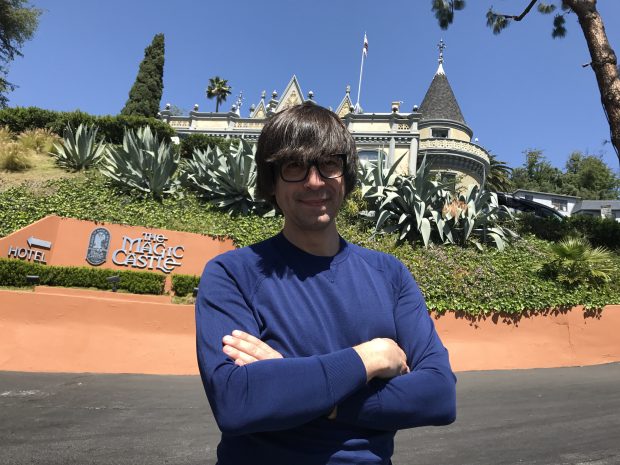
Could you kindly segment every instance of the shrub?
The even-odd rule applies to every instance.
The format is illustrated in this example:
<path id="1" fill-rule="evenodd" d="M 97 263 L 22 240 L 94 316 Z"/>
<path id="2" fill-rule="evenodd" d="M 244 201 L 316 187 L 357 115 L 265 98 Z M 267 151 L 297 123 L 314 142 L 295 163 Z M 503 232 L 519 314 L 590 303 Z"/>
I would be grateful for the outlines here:
<path id="1" fill-rule="evenodd" d="M 466 316 L 474 318 L 501 313 L 517 318 L 524 312 L 560 309 L 576 305 L 584 305 L 586 309 L 599 308 L 611 304 L 620 304 L 620 256 L 612 254 L 614 266 L 610 281 L 599 287 L 582 284 L 567 287 L 556 280 L 546 279 L 536 270 L 554 259 L 546 242 L 528 235 L 499 252 L 491 248 L 485 248 L 482 254 L 474 247 L 465 248 L 448 245 L 430 245 L 426 248 L 409 243 L 397 244 L 395 235 L 371 236 L 373 224 L 354 215 L 355 207 L 337 217 L 339 232 L 344 238 L 359 245 L 394 255 L 404 263 L 415 277 L 425 297 L 429 309 L 439 312 L 464 312 Z M 47 182 L 45 195 L 34 194 L 26 185 L 0 192 L 0 236 L 4 236 L 50 214 L 92 221 L 118 223 L 191 232 L 212 236 L 229 236 L 239 248 L 267 238 L 282 230 L 283 217 L 267 218 L 255 216 L 231 216 L 218 210 L 211 205 L 202 203 L 189 192 L 183 198 L 168 197 L 158 201 L 119 194 L 107 186 L 104 178 L 95 171 L 89 171 L 84 176 Z"/>
<path id="2" fill-rule="evenodd" d="M 614 250 L 620 250 L 620 222 L 615 221 L 614 219 L 583 215 L 570 216 L 568 220 L 569 227 L 589 240 L 592 245 L 598 247 L 605 247 Z"/>
<path id="3" fill-rule="evenodd" d="M 192 190 L 196 191 L 200 197 L 208 201 L 217 207 L 231 214 L 247 215 L 252 213 L 264 216 L 273 216 L 276 212 L 269 203 L 256 197 L 256 166 L 254 161 L 255 153 L 255 146 L 243 140 L 236 148 L 232 143 L 229 150 L 223 151 L 217 147 L 208 149 L 204 152 L 197 149 L 193 154 L 191 160 L 185 160 L 181 180 L 182 184 Z"/>
<path id="4" fill-rule="evenodd" d="M 88 125 L 96 125 L 99 129 L 99 140 L 104 140 L 109 143 L 122 144 L 125 129 L 131 129 L 136 130 L 148 124 L 161 140 L 169 141 L 175 132 L 168 124 L 158 119 L 139 116 L 127 116 L 123 115 L 113 116 L 95 116 L 78 110 L 71 112 L 63 112 L 47 110 L 35 107 L 15 107 L 0 110 L 0 127 L 7 126 L 13 133 L 21 133 L 31 129 L 48 129 L 59 136 L 63 136 L 64 130 L 69 124 L 73 127 L 77 127 L 81 124 Z"/>
<path id="5" fill-rule="evenodd" d="M 31 129 L 40 129 L 49 128 L 57 119 L 61 112 L 52 111 L 34 107 L 18 107 L 14 108 L 6 108 L 0 110 L 0 126 L 7 126 L 13 133 L 21 133 Z M 56 134 L 61 135 L 62 127 L 61 132 Z"/>
<path id="6" fill-rule="evenodd" d="M 137 191 L 158 200 L 162 199 L 165 194 L 172 194 L 177 190 L 180 184 L 175 175 L 179 164 L 179 158 L 171 148 L 170 144 L 159 140 L 149 127 L 145 126 L 137 131 L 126 130 L 122 147 L 110 146 L 101 166 L 101 172 L 123 191 Z"/>
<path id="7" fill-rule="evenodd" d="M 550 249 L 554 255 L 554 260 L 544 265 L 543 269 L 547 275 L 568 286 L 572 286 L 584 283 L 592 285 L 597 285 L 610 281 L 613 268 L 610 252 L 601 247 L 593 248 L 585 238 L 568 238 L 559 242 L 550 244 Z"/>
<path id="8" fill-rule="evenodd" d="M 25 287 L 29 285 L 26 280 L 26 275 L 34 275 L 39 276 L 39 284 L 53 286 L 106 289 L 111 289 L 111 285 L 106 278 L 119 275 L 120 279 L 117 288 L 131 293 L 163 295 L 166 276 L 148 272 L 120 271 L 112 269 L 103 269 L 83 267 L 71 267 L 44 265 L 15 259 L 0 258 L 0 285 L 7 286 Z"/>
<path id="9" fill-rule="evenodd" d="M 16 142 L 0 143 L 0 169 L 15 172 L 25 171 L 32 168 L 33 164 L 31 159 L 30 150 L 26 149 L 20 144 Z"/>
<path id="10" fill-rule="evenodd" d="M 479 250 L 483 249 L 481 243 L 491 242 L 501 251 L 511 239 L 517 238 L 517 234 L 504 226 L 506 220 L 513 219 L 506 207 L 498 204 L 497 195 L 488 191 L 480 191 L 477 185 L 473 185 L 463 194 L 451 194 L 448 184 L 442 184 L 432 180 L 430 166 L 425 156 L 415 176 L 394 175 L 382 168 L 379 157 L 377 165 L 364 170 L 362 178 L 362 193 L 368 202 L 377 204 L 375 232 L 397 232 L 399 241 L 413 241 L 421 238 L 425 247 L 433 240 L 446 244 L 454 244 L 465 246 L 469 243 L 474 244 Z"/>
<path id="11" fill-rule="evenodd" d="M 532 214 L 520 214 L 518 224 L 520 232 L 534 234 L 536 237 L 553 242 L 557 242 L 569 237 L 585 237 L 595 247 L 605 247 L 612 250 L 620 250 L 620 223 L 612 219 L 582 215 L 576 215 L 563 219 L 559 219 L 551 217 L 545 218 L 541 218 L 537 217 Z"/>
<path id="12" fill-rule="evenodd" d="M 96 143 L 98 129 L 94 126 L 86 126 L 81 124 L 75 132 L 70 125 L 65 128 L 63 140 L 58 144 L 54 144 L 54 154 L 58 164 L 66 168 L 75 170 L 76 171 L 88 169 L 98 164 L 101 160 L 105 151 L 105 144 L 101 142 Z"/>
<path id="13" fill-rule="evenodd" d="M 53 150 L 55 142 L 59 142 L 60 138 L 50 130 L 37 128 L 38 129 L 29 129 L 18 135 L 18 140 L 23 147 L 30 149 L 38 153 L 45 154 Z"/>
<path id="14" fill-rule="evenodd" d="M 12 132 L 8 126 L 2 126 L 4 127 L 0 127 L 0 144 L 6 143 L 13 142 L 15 138 L 15 134 Z"/>
<path id="15" fill-rule="evenodd" d="M 191 275 L 174 274 L 172 277 L 172 289 L 176 296 L 183 297 L 192 294 L 194 289 L 199 286 L 200 277 Z"/>
<path id="16" fill-rule="evenodd" d="M 230 150 L 231 140 L 220 137 L 203 134 L 192 134 L 187 136 L 186 136 L 181 139 L 179 149 L 181 157 L 186 159 L 190 159 L 196 150 L 206 152 L 209 148 L 213 149 L 217 147 L 224 152 Z"/>

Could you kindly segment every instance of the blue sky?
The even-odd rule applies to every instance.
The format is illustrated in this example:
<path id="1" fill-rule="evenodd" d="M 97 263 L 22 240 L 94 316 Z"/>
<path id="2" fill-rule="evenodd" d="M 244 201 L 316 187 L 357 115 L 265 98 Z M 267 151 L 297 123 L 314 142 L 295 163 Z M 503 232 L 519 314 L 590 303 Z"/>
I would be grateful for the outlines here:
<path id="1" fill-rule="evenodd" d="M 587 46 L 574 14 L 567 17 L 568 36 L 560 40 L 550 39 L 552 17 L 533 12 L 523 22 L 514 24 L 497 37 L 485 26 L 485 12 L 492 3 L 498 12 L 518 13 L 527 0 L 470 0 L 447 32 L 440 29 L 430 9 L 430 0 L 386 1 L 354 0 L 316 0 L 312 2 L 239 0 L 226 2 L 201 1 L 127 0 L 86 1 L 82 0 L 39 0 L 30 2 L 44 11 L 34 38 L 23 46 L 24 57 L 15 59 L 10 69 L 9 80 L 21 86 L 9 96 L 11 106 L 35 106 L 57 110 L 80 110 L 95 114 L 116 114 L 123 107 L 147 45 L 156 33 L 164 32 L 166 44 L 163 105 L 168 102 L 188 111 L 197 102 L 201 110 L 213 111 L 216 103 L 205 98 L 208 78 L 218 75 L 228 80 L 234 91 L 222 108 L 229 109 L 239 91 L 244 91 L 243 116 L 247 115 L 251 104 L 259 102 L 262 90 L 282 92 L 294 73 L 298 78 L 303 92 L 313 91 L 319 105 L 337 107 L 349 83 L 356 96 L 364 31 L 369 39 L 369 53 L 364 69 L 361 103 L 366 112 L 388 112 L 392 101 L 401 100 L 406 111 L 420 104 L 436 70 L 439 39 L 446 41 L 444 67 L 466 120 L 480 144 L 514 167 L 522 165 L 524 149 L 540 148 L 554 165 L 562 167 L 570 152 L 577 150 L 601 156 L 615 170 L 619 164 L 609 140 L 609 130 L 600 102 L 600 97 L 592 69 L 580 66 L 590 61 Z M 612 47 L 620 53 L 620 1 L 602 0 L 598 4 Z"/>

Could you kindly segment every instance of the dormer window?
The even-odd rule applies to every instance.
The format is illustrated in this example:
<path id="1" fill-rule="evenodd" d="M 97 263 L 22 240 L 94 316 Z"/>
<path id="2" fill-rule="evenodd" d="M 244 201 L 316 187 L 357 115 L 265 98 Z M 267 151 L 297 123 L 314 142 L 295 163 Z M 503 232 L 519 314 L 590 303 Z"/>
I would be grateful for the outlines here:
<path id="1" fill-rule="evenodd" d="M 447 128 L 432 128 L 431 131 L 431 136 L 434 138 L 449 138 L 449 129 Z"/>

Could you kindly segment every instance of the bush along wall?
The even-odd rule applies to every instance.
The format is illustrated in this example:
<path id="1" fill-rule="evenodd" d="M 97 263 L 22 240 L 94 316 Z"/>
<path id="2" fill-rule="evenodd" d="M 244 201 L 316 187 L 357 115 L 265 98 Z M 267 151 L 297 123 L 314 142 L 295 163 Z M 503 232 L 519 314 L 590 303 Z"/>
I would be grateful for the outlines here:
<path id="1" fill-rule="evenodd" d="M 416 279 L 426 299 L 428 307 L 438 313 L 459 312 L 475 317 L 508 313 L 516 316 L 532 311 L 559 309 L 580 305 L 593 309 L 612 304 L 620 304 L 620 254 L 614 253 L 614 271 L 610 282 L 600 286 L 581 285 L 567 286 L 546 277 L 538 270 L 554 259 L 547 242 L 526 235 L 501 252 L 486 248 L 482 253 L 474 247 L 463 247 L 434 245 L 424 248 L 415 243 L 397 244 L 394 235 L 374 234 L 373 222 L 359 220 L 356 204 L 348 202 L 337 219 L 340 232 L 345 239 L 365 247 L 392 254 L 404 262 Z M 0 236 L 6 235 L 49 214 L 94 221 L 121 223 L 190 232 L 214 236 L 229 236 L 240 247 L 254 243 L 278 233 L 282 227 L 282 217 L 232 216 L 216 210 L 212 205 L 201 203 L 191 192 L 180 198 L 166 198 L 161 202 L 117 194 L 109 188 L 101 177 L 89 175 L 85 177 L 48 182 L 45 195 L 35 194 L 25 186 L 0 192 Z M 198 278 L 193 277 L 174 291 L 179 295 L 191 292 Z M 20 274 L 25 275 L 38 273 L 27 271 Z"/>
<path id="2" fill-rule="evenodd" d="M 65 128 L 70 123 L 75 130 L 80 124 L 95 125 L 99 128 L 98 135 L 99 139 L 114 144 L 123 144 L 124 129 L 131 129 L 136 130 L 144 126 L 149 126 L 158 135 L 159 139 L 169 142 L 171 137 L 175 135 L 175 131 L 166 123 L 158 119 L 139 116 L 128 116 L 124 115 L 112 116 L 95 116 L 81 111 L 65 112 L 47 110 L 35 107 L 15 107 L 0 110 L 0 127 L 8 126 L 11 131 L 18 134 L 30 129 L 49 129 L 61 137 Z"/>
<path id="3" fill-rule="evenodd" d="M 194 289 L 199 286 L 200 277 L 191 275 L 176 274 L 172 276 L 172 289 L 176 296 L 183 297 L 192 294 Z"/>
<path id="4" fill-rule="evenodd" d="M 612 250 L 620 250 L 620 222 L 610 219 L 592 216 L 580 215 L 573 216 L 563 219 L 551 218 L 543 218 L 537 217 L 532 214 L 523 214 L 519 216 L 518 226 L 519 224 L 520 233 L 530 233 L 541 239 L 553 242 L 559 241 L 571 236 L 584 237 L 595 247 L 602 246 Z"/>
<path id="5" fill-rule="evenodd" d="M 105 290 L 109 290 L 113 287 L 106 279 L 112 276 L 119 276 L 120 280 L 117 284 L 117 289 L 137 294 L 149 294 L 160 295 L 164 293 L 164 284 L 166 276 L 148 272 L 121 271 L 110 269 L 102 269 L 83 267 L 66 267 L 45 265 L 13 259 L 0 258 L 0 286 L 27 287 L 31 285 L 26 280 L 27 275 L 39 276 L 39 285 L 86 288 L 95 288 Z"/>
<path id="6" fill-rule="evenodd" d="M 203 134 L 190 134 L 192 135 L 183 136 L 180 141 L 180 145 L 179 149 L 181 157 L 189 159 L 192 157 L 194 150 L 206 151 L 210 147 L 219 147 L 221 151 L 226 152 L 230 150 L 230 140 L 220 137 Z"/>

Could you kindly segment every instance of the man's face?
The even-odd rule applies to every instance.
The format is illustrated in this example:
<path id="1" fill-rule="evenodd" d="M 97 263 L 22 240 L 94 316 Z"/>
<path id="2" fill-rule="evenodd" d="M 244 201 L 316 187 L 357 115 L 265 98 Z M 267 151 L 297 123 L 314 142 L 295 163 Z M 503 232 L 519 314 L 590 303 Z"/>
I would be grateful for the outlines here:
<path id="1" fill-rule="evenodd" d="M 277 168 L 275 190 L 274 194 L 277 202 L 285 217 L 285 228 L 292 232 L 302 233 L 314 231 L 321 231 L 333 225 L 336 217 L 345 195 L 345 182 L 343 176 L 335 178 L 326 178 L 321 176 L 316 166 L 311 166 L 307 176 L 300 182 L 288 182 L 283 180 Z"/>

